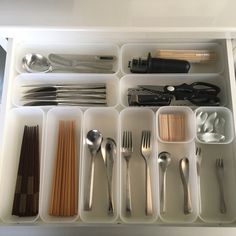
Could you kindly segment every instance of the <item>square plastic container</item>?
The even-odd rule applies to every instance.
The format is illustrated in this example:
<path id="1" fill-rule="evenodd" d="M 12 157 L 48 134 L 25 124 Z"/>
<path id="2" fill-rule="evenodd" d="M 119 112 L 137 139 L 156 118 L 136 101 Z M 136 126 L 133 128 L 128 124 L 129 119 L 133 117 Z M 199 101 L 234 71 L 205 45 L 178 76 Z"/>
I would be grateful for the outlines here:
<path id="1" fill-rule="evenodd" d="M 195 136 L 195 120 L 194 113 L 189 107 L 181 106 L 165 106 L 158 109 L 156 115 L 157 137 L 160 142 L 167 143 L 188 143 L 192 142 Z M 184 133 L 185 139 L 184 137 L 183 141 L 167 141 L 163 140 L 160 136 L 159 117 L 162 114 L 182 114 L 185 116 L 184 125 Z"/>
<path id="2" fill-rule="evenodd" d="M 121 152 L 121 162 L 120 172 L 121 178 L 121 194 L 120 217 L 124 223 L 152 223 L 156 221 L 158 217 L 158 204 L 159 200 L 157 192 L 158 192 L 158 175 L 156 155 L 155 128 L 155 116 L 154 112 L 150 109 L 146 108 L 125 108 L 120 114 L 120 125 L 119 130 L 121 131 L 120 136 L 121 143 L 122 143 L 123 131 L 131 131 L 132 133 L 133 152 L 129 162 L 130 174 L 131 198 L 132 211 L 130 217 L 126 213 L 126 176 L 127 168 L 126 162 Z M 151 139 L 153 144 L 152 153 L 149 159 L 148 166 L 149 164 L 150 172 L 151 186 L 153 211 L 153 215 L 146 215 L 145 209 L 146 205 L 145 197 L 146 199 L 145 178 L 145 162 L 140 152 L 141 148 L 141 138 L 143 130 L 151 130 Z"/>
<path id="3" fill-rule="evenodd" d="M 11 215 L 13 204 L 14 196 L 17 177 L 20 154 L 23 135 L 25 125 L 32 126 L 39 125 L 39 133 L 40 167 L 40 180 L 39 203 L 39 209 L 40 207 L 41 191 L 41 187 L 42 165 L 42 155 L 44 148 L 43 136 L 44 122 L 44 112 L 39 108 L 28 108 L 15 108 L 9 111 L 6 117 L 7 121 L 7 125 L 5 130 L 5 134 L 3 148 L 2 152 L 4 157 L 7 157 L 2 159 L 2 166 L 4 166 L 1 171 L 0 204 L 0 211 L 1 219 L 6 223 L 33 223 L 38 219 L 38 215 L 33 217 L 21 217 Z"/>
<path id="4" fill-rule="evenodd" d="M 201 152 L 202 158 L 200 170 L 200 201 L 201 205 L 200 214 L 200 218 L 206 223 L 216 224 L 225 223 L 232 223 L 236 218 L 236 200 L 235 167 L 235 161 L 234 157 L 235 149 L 234 147 L 235 143 L 230 143 L 232 144 L 220 145 L 214 144 L 210 145 L 204 144 L 197 144 L 197 146 L 201 148 Z M 222 214 L 220 211 L 220 197 L 219 186 L 216 173 L 216 159 L 222 158 L 224 167 L 223 178 L 223 189 L 226 207 L 226 213 Z"/>
<path id="5" fill-rule="evenodd" d="M 199 107 L 199 108 L 195 110 L 195 118 L 201 112 L 207 112 L 208 114 L 209 115 L 215 112 L 217 113 L 217 117 L 222 118 L 225 120 L 224 130 L 225 140 L 224 140 L 217 142 L 204 142 L 204 141 L 200 139 L 197 124 L 196 125 L 196 138 L 197 142 L 205 144 L 228 144 L 232 142 L 234 138 L 234 128 L 233 130 L 234 125 L 232 111 L 225 107 Z M 214 133 L 215 131 L 215 127 L 213 131 Z"/>
<path id="6" fill-rule="evenodd" d="M 221 90 L 218 96 L 220 100 L 221 107 L 227 104 L 229 99 L 228 98 L 228 94 L 226 88 L 226 83 L 224 78 L 218 75 L 214 74 L 211 75 L 207 74 L 202 75 L 196 74 L 173 75 L 167 74 L 158 75 L 158 74 L 147 75 L 129 74 L 121 78 L 120 83 L 120 93 L 119 100 L 122 105 L 126 107 L 129 106 L 128 101 L 128 88 L 135 88 L 139 85 L 148 85 L 159 86 L 174 85 L 172 86 L 180 85 L 184 83 L 189 84 L 196 82 L 203 82 L 210 83 L 219 87 Z M 181 100 L 176 100 L 172 99 L 171 104 L 173 106 L 177 105 L 186 106 L 197 107 L 188 101 Z"/>
<path id="7" fill-rule="evenodd" d="M 198 50 L 196 49 L 203 50 L 212 50 L 216 53 L 217 60 L 209 63 L 192 64 L 191 62 L 191 67 L 189 73 L 218 73 L 223 71 L 224 67 L 224 63 L 222 55 L 223 53 L 222 47 L 216 43 L 130 43 L 128 44 L 124 44 L 121 49 L 121 69 L 122 73 L 127 74 L 131 73 L 128 67 L 129 62 L 134 58 L 147 58 L 149 51 L 154 56 L 154 52 L 158 49 L 178 49 L 182 50 L 187 49 Z"/>
<path id="8" fill-rule="evenodd" d="M 25 102 L 22 101 L 22 97 L 24 93 L 28 88 L 24 87 L 26 85 L 35 85 L 37 88 L 37 85 L 52 85 L 75 84 L 85 84 L 102 83 L 106 83 L 106 94 L 107 106 L 114 107 L 118 105 L 119 87 L 119 80 L 116 76 L 112 75 L 100 75 L 90 74 L 92 75 L 84 74 L 68 74 L 62 73 L 64 74 L 22 74 L 16 77 L 14 85 L 13 92 L 12 101 L 15 106 L 22 106 Z M 88 108 L 84 106 L 80 108 Z"/>
<path id="9" fill-rule="evenodd" d="M 199 212 L 198 186 L 197 183 L 196 162 L 195 155 L 195 146 L 194 142 L 188 143 L 177 144 L 171 143 L 164 143 L 158 142 L 158 153 L 165 151 L 169 152 L 171 156 L 171 161 L 167 169 L 166 174 L 166 211 L 163 213 L 160 209 L 160 217 L 163 222 L 170 224 L 184 224 L 193 223 L 197 219 Z M 180 173 L 179 166 L 180 159 L 186 157 L 189 159 L 189 184 L 190 192 L 192 207 L 192 212 L 189 214 L 184 214 L 184 200 L 183 185 L 181 179 Z M 162 181 L 162 172 L 159 168 L 160 181 Z M 161 187 L 161 182 L 159 184 Z"/>
<path id="10" fill-rule="evenodd" d="M 118 72 L 119 66 L 119 48 L 117 45 L 109 43 L 77 43 L 79 44 L 71 43 L 55 43 L 55 42 L 52 44 L 48 43 L 46 44 L 42 42 L 36 44 L 24 42 L 25 43 L 19 43 L 16 48 L 16 54 L 15 61 L 16 69 L 18 73 L 22 73 L 26 72 L 22 66 L 22 60 L 24 56 L 28 53 L 37 53 L 42 55 L 46 57 L 51 53 L 61 54 L 86 55 L 111 55 L 116 57 L 116 60 L 113 67 L 114 74 Z"/>
<path id="11" fill-rule="evenodd" d="M 109 108 L 90 108 L 84 113 L 83 132 L 83 153 L 81 159 L 81 177 L 80 208 L 79 210 L 82 221 L 92 223 L 113 223 L 117 222 L 118 218 L 119 211 L 119 181 L 118 177 L 119 163 L 119 157 L 118 149 L 119 145 L 118 122 L 119 113 L 115 109 Z M 86 136 L 89 131 L 94 129 L 99 130 L 104 138 L 112 138 L 116 142 L 117 148 L 117 156 L 114 162 L 113 167 L 112 188 L 112 192 L 114 212 L 112 216 L 108 214 L 108 193 L 106 169 L 100 150 L 97 154 L 95 161 L 94 179 L 93 192 L 92 209 L 89 211 L 85 209 L 85 205 L 88 195 L 88 177 L 91 170 L 91 156 L 88 148 L 86 142 Z"/>
<path id="12" fill-rule="evenodd" d="M 80 163 L 81 150 L 82 120 L 82 112 L 79 108 L 71 107 L 57 107 L 50 110 L 47 114 L 47 119 L 45 129 L 45 138 L 44 159 L 43 172 L 42 191 L 42 195 L 40 207 L 40 216 L 44 222 L 49 223 L 70 223 L 74 222 L 78 219 L 79 215 L 79 210 L 78 214 L 72 217 L 58 217 L 49 215 L 49 207 L 51 199 L 52 189 L 52 185 L 56 160 L 56 155 L 58 138 L 59 126 L 59 120 L 75 120 L 76 133 L 77 155 L 76 154 L 78 167 L 77 166 L 78 184 L 79 182 L 79 177 L 81 174 L 79 165 Z M 79 190 L 78 191 L 78 197 L 79 195 Z M 79 184 L 77 188 L 79 189 Z"/>

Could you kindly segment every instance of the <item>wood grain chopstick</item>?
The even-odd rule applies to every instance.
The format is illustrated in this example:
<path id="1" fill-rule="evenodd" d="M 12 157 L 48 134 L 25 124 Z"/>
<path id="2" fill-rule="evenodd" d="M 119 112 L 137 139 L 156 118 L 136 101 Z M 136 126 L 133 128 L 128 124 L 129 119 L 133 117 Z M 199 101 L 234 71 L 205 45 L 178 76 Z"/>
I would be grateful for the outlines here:
<path id="1" fill-rule="evenodd" d="M 75 130 L 75 121 L 59 121 L 59 126 L 57 147 L 55 167 L 54 170 L 54 175 L 52 185 L 51 201 L 49 209 L 49 214 L 53 216 L 64 217 L 68 217 L 73 216 L 77 214 L 77 197 L 78 199 L 77 190 L 77 183 L 76 148 L 76 143 L 75 139 L 76 135 Z"/>

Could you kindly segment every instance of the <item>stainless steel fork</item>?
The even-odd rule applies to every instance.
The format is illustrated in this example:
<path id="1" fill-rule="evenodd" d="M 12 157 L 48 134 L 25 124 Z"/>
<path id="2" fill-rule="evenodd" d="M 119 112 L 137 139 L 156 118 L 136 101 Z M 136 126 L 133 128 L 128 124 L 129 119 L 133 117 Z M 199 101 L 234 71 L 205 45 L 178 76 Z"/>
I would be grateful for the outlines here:
<path id="1" fill-rule="evenodd" d="M 220 198 L 220 211 L 223 215 L 224 214 L 227 212 L 226 203 L 225 205 L 224 190 L 223 186 L 224 172 L 224 165 L 223 160 L 222 158 L 218 158 L 217 160 L 216 158 L 216 173 L 219 186 Z"/>
<path id="2" fill-rule="evenodd" d="M 123 134 L 122 145 L 121 152 L 126 162 L 126 213 L 129 217 L 130 216 L 132 211 L 131 200 L 131 194 L 130 179 L 130 175 L 129 162 L 133 152 L 132 133 L 131 131 L 124 131 Z"/>
<path id="3" fill-rule="evenodd" d="M 151 131 L 145 131 L 147 130 L 143 131 L 142 130 L 141 147 L 141 153 L 145 161 L 145 167 L 146 173 L 145 177 L 146 193 L 146 215 L 151 215 L 153 214 L 152 195 L 151 182 L 150 173 L 150 169 L 148 163 L 148 159 L 149 161 L 152 151 L 152 144 L 151 135 Z"/>

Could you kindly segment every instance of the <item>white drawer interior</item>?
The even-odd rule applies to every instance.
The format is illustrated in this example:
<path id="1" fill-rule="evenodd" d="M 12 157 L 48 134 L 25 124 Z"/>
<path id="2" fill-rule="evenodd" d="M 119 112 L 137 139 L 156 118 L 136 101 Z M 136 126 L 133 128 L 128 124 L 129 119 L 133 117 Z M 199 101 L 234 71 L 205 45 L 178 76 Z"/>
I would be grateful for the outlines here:
<path id="1" fill-rule="evenodd" d="M 236 217 L 235 148 L 235 138 L 230 144 L 201 144 L 194 140 L 184 143 L 162 143 L 157 138 L 158 127 L 157 116 L 159 107 L 150 107 L 128 108 L 127 89 L 141 84 L 162 86 L 167 84 L 176 85 L 198 81 L 211 83 L 220 87 L 220 106 L 229 108 L 235 115 L 235 103 L 232 99 L 235 94 L 235 84 L 232 73 L 231 42 L 226 40 L 207 40 L 184 42 L 176 42 L 172 40 L 167 43 L 163 41 L 156 44 L 154 39 L 149 42 L 143 41 L 135 44 L 130 41 L 126 44 L 119 42 L 90 44 L 62 42 L 58 41 L 54 42 L 13 42 L 8 57 L 6 84 L 4 85 L 5 93 L 2 116 L 4 127 L 2 134 L 0 200 L 0 216 L 4 222 L 19 223 L 25 222 L 60 223 L 71 223 L 81 225 L 89 223 L 117 223 L 128 224 L 136 223 L 141 224 L 150 223 L 154 225 L 164 224 L 168 225 L 181 224 L 199 225 L 234 224 Z M 107 99 L 108 107 L 97 108 L 91 107 L 78 108 L 78 114 L 69 108 L 40 107 L 43 113 L 44 121 L 40 118 L 42 137 L 41 188 L 40 197 L 39 216 L 34 219 L 22 219 L 11 216 L 11 205 L 13 200 L 16 175 L 23 129 L 23 123 L 36 122 L 34 114 L 36 108 L 22 106 L 21 98 L 23 90 L 21 85 L 49 83 L 88 83 L 98 82 L 107 83 Z M 55 134 L 49 132 L 49 127 L 56 129 L 57 121 L 65 117 L 66 109 L 68 109 L 68 118 L 78 117 L 78 135 L 82 139 L 78 141 L 79 149 L 79 165 L 78 169 L 79 177 L 79 207 L 78 216 L 71 219 L 59 219 L 49 216 L 47 210 L 50 193 L 50 182 L 52 178 L 53 160 L 55 152 L 49 144 L 55 144 Z M 74 53 L 79 52 L 85 53 L 114 54 L 118 59 L 114 66 L 114 74 L 76 74 L 62 73 L 32 74 L 22 73 L 21 60 L 24 55 L 29 52 L 37 52 L 46 56 L 50 53 Z M 163 47 L 174 49 L 208 49 L 215 50 L 218 56 L 216 61 L 209 66 L 205 65 L 193 65 L 188 74 L 149 74 L 143 75 L 131 74 L 128 69 L 128 61 L 135 57 L 145 57 L 150 50 Z M 94 202 L 97 206 L 89 213 L 83 210 L 86 185 L 86 177 L 89 167 L 89 154 L 85 142 L 86 133 L 91 129 L 98 129 L 107 137 L 111 137 L 116 140 L 118 153 L 114 169 L 115 173 L 113 194 L 115 207 L 115 214 L 111 217 L 107 215 L 107 204 L 104 168 L 101 156 L 96 161 L 96 186 L 94 190 Z M 152 138 L 155 143 L 151 161 L 152 196 L 154 209 L 154 214 L 150 217 L 145 215 L 144 163 L 139 150 L 142 129 L 152 129 Z M 133 159 L 131 163 L 131 178 L 133 206 L 134 210 L 132 217 L 127 217 L 125 213 L 125 163 L 120 152 L 122 131 L 129 130 L 133 131 L 135 149 Z M 159 170 L 157 162 L 158 153 L 167 150 L 174 155 L 173 165 L 168 169 L 167 177 L 168 181 L 167 192 L 167 210 L 164 215 L 160 210 L 160 189 Z M 182 211 L 183 191 L 178 169 L 179 160 L 184 156 L 188 156 L 190 163 L 190 186 L 192 198 L 193 212 L 186 216 Z M 225 162 L 225 195 L 228 212 L 222 215 L 219 211 L 219 195 L 217 181 L 215 174 L 215 159 L 221 156 Z M 203 158 L 199 182 L 197 178 L 195 150 L 197 146 L 203 150 Z M 193 111 L 198 107 L 184 102 L 182 104 L 176 103 L 170 105 L 177 105 L 188 106 Z M 11 149 L 12 142 L 17 143 Z M 6 183 L 6 175 L 10 181 Z M 53 114 L 53 109 L 59 110 Z"/>

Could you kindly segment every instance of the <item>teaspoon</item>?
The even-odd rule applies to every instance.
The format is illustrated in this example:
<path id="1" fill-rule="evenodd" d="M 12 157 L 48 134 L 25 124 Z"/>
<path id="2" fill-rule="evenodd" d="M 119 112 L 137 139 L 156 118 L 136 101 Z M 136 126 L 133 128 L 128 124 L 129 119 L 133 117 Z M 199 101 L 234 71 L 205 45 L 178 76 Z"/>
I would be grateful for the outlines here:
<path id="1" fill-rule="evenodd" d="M 189 162 L 188 158 L 185 157 L 180 160 L 179 164 L 181 179 L 183 184 L 184 194 L 184 214 L 190 214 L 192 211 L 192 206 L 190 193 L 189 184 Z"/>
<path id="2" fill-rule="evenodd" d="M 97 130 L 90 130 L 87 134 L 86 140 L 87 146 L 90 152 L 91 158 L 91 164 L 88 179 L 88 193 L 85 206 L 85 210 L 89 210 L 88 211 L 92 209 L 93 192 L 94 180 L 94 172 L 95 158 L 97 154 L 100 149 L 103 138 L 101 133 Z"/>
<path id="3" fill-rule="evenodd" d="M 165 213 L 166 209 L 166 174 L 167 168 L 169 165 L 171 161 L 171 156 L 169 152 L 161 152 L 158 156 L 158 162 L 163 174 L 163 177 L 161 187 L 161 196 L 160 198 L 162 206 L 162 213 Z"/>
<path id="4" fill-rule="evenodd" d="M 108 209 L 108 214 L 111 215 L 112 215 L 114 210 L 112 196 L 112 184 L 113 170 L 114 160 L 116 156 L 117 151 L 116 148 L 116 144 L 114 140 L 110 138 L 106 138 L 106 139 L 102 141 L 101 147 L 101 151 L 104 162 L 106 169 L 107 180 L 108 186 L 108 198 L 109 202 Z"/>

